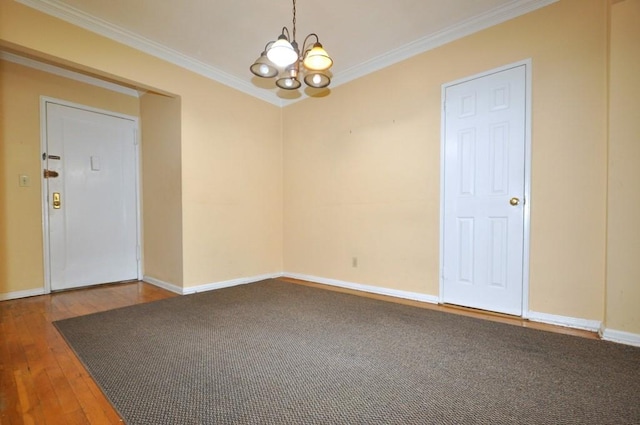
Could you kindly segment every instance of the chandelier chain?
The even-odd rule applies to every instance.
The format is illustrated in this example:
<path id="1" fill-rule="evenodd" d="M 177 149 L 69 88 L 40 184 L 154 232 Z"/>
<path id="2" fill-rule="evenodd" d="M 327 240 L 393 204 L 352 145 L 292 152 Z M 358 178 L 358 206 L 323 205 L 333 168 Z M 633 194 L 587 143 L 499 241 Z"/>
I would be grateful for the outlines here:
<path id="1" fill-rule="evenodd" d="M 295 41 L 296 39 L 296 0 L 293 0 L 293 40 L 291 41 Z"/>

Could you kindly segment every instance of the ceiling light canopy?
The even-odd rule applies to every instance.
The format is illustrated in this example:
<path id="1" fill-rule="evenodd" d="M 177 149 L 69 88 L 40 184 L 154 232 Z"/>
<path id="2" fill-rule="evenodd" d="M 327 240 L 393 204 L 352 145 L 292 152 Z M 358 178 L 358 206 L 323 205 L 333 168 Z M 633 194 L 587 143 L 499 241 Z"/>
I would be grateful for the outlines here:
<path id="1" fill-rule="evenodd" d="M 285 90 L 297 90 L 301 85 L 298 77 L 302 75 L 305 83 L 310 87 L 319 88 L 327 87 L 330 83 L 329 69 L 333 66 L 333 61 L 319 41 L 317 34 L 313 33 L 307 35 L 302 45 L 302 56 L 296 41 L 296 0 L 293 0 L 293 18 L 292 33 L 292 38 L 287 27 L 283 27 L 281 34 L 276 41 L 270 41 L 265 47 L 259 58 L 250 67 L 251 72 L 255 75 L 262 78 L 272 78 L 277 76 L 276 85 Z M 312 38 L 316 39 L 313 43 L 309 42 Z"/>

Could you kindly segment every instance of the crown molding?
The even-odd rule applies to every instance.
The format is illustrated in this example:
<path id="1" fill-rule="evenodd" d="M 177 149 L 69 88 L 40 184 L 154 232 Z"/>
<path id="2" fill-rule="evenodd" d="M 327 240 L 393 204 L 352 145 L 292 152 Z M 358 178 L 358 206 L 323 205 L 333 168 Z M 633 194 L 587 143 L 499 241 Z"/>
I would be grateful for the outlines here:
<path id="1" fill-rule="evenodd" d="M 560 0 L 518 0 L 509 4 L 499 7 L 480 15 L 421 38 L 405 45 L 335 74 L 330 87 L 334 88 L 397 63 L 464 37 L 536 10 L 555 3 Z M 309 96 L 304 95 L 299 99 L 281 101 L 284 107 Z"/>
<path id="2" fill-rule="evenodd" d="M 412 42 L 343 71 L 336 75 L 332 82 L 334 87 L 356 79 L 430 50 L 485 29 L 557 2 L 558 0 L 518 0 L 467 20 L 416 40 Z"/>
<path id="3" fill-rule="evenodd" d="M 278 106 L 282 106 L 280 98 L 273 92 L 255 87 L 250 83 L 186 55 L 144 37 L 86 13 L 56 0 L 14 0 L 19 3 L 72 24 L 103 36 L 191 71 L 230 87 Z"/>
<path id="4" fill-rule="evenodd" d="M 4 60 L 34 69 L 52 74 L 77 81 L 106 89 L 133 97 L 139 97 L 140 93 L 136 90 L 113 83 L 65 69 L 59 67 L 34 60 L 26 57 L 20 56 L 7 52 L 0 52 L 0 60 Z"/>
<path id="5" fill-rule="evenodd" d="M 85 29 L 96 33 L 209 78 L 230 87 L 280 107 L 291 104 L 308 97 L 303 92 L 299 98 L 289 100 L 280 98 L 276 92 L 256 87 L 248 81 L 236 77 L 207 64 L 134 33 L 92 16 L 56 0 L 16 0 L 17 2 Z M 414 41 L 410 43 L 335 74 L 331 86 L 336 87 L 409 58 L 458 39 L 554 3 L 560 0 L 516 0 L 506 5 L 499 7 L 480 15 Z"/>

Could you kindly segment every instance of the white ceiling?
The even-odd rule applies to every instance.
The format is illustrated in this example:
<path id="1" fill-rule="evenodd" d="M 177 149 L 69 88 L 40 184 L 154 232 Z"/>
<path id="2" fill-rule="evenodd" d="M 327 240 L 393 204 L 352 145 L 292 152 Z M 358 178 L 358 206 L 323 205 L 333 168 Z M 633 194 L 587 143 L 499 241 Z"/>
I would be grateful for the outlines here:
<path id="1" fill-rule="evenodd" d="M 108 0 L 17 0 L 22 3 L 168 60 L 273 103 L 281 105 L 291 98 L 290 93 L 265 87 L 274 87 L 273 82 L 260 79 L 250 74 L 249 67 L 259 55 L 268 41 L 276 39 L 284 25 L 292 30 L 292 0 Z M 297 39 L 300 44 L 308 33 L 316 33 L 333 59 L 333 87 L 460 37 L 550 4 L 555 0 L 297 0 Z"/>

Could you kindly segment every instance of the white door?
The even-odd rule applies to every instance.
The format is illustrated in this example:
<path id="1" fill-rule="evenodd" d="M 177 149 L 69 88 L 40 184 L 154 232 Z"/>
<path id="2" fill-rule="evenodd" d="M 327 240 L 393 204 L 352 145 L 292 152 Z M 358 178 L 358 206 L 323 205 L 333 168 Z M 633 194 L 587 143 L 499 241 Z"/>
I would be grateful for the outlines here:
<path id="1" fill-rule="evenodd" d="M 43 158 L 45 173 L 49 170 L 44 186 L 47 198 L 49 275 L 51 290 L 58 290 L 111 282 L 137 279 L 138 273 L 137 162 L 137 123 L 133 120 L 47 101 L 45 110 L 46 116 L 46 143 Z"/>
<path id="2" fill-rule="evenodd" d="M 516 315 L 523 314 L 523 281 L 526 114 L 526 66 L 522 65 L 516 67 L 445 87 L 443 217 L 443 268 L 442 301 L 448 303 Z"/>

